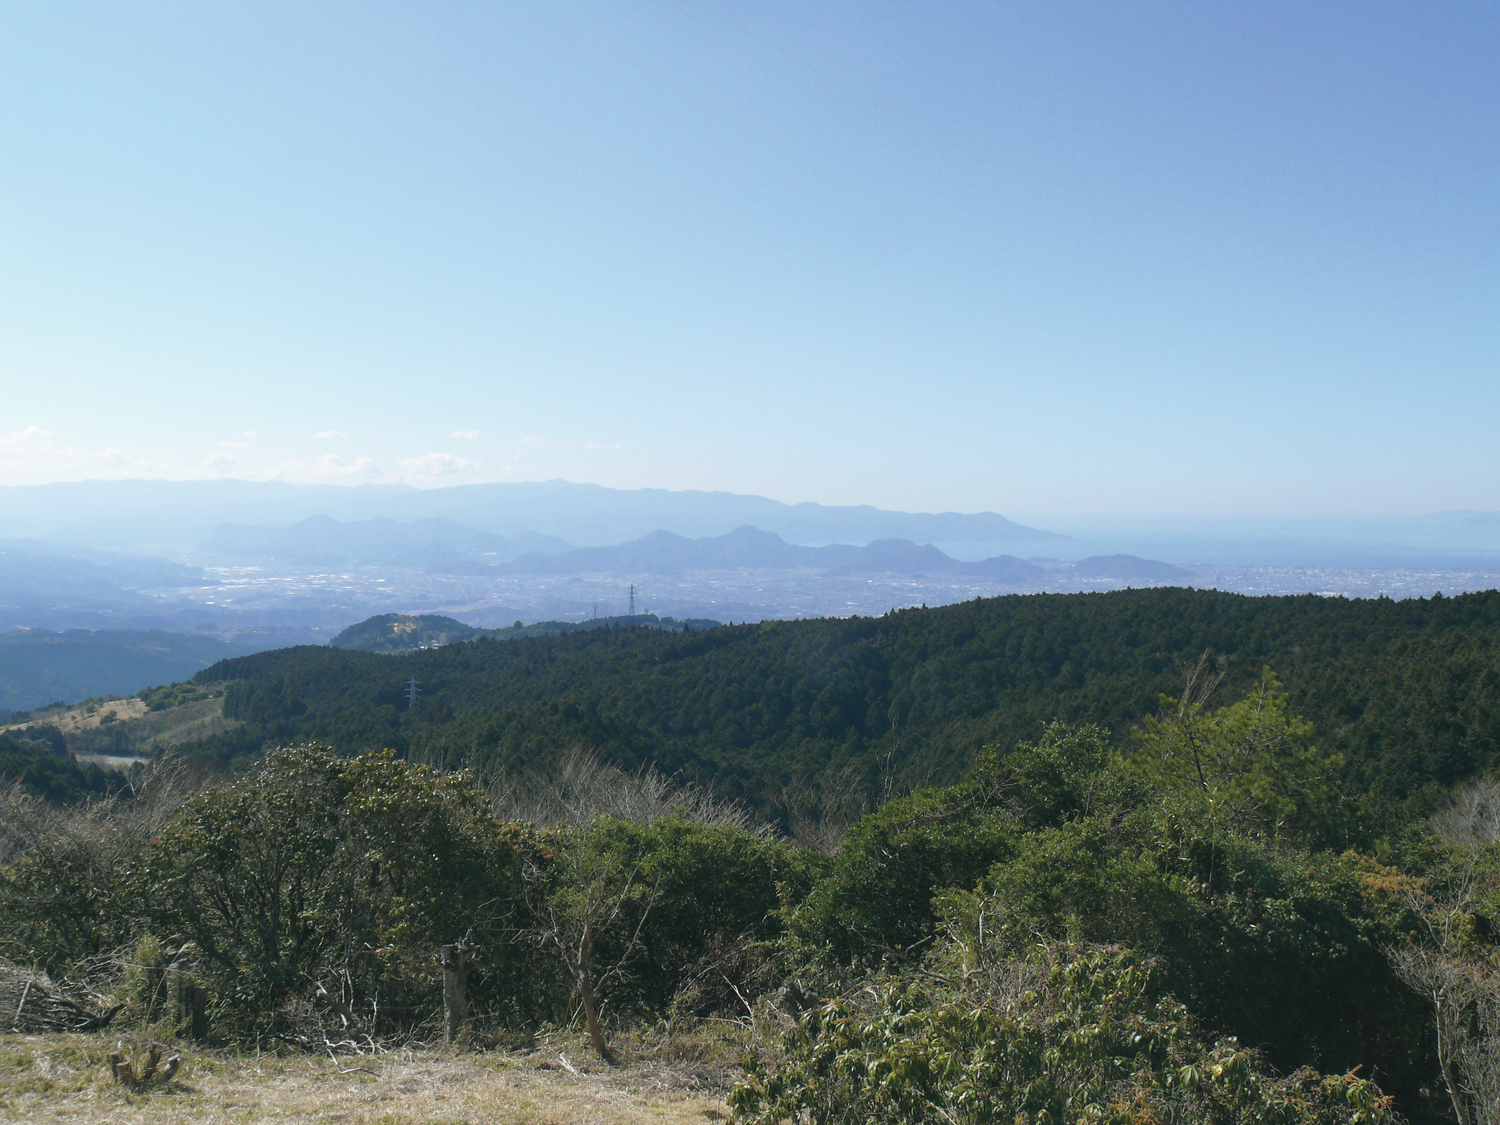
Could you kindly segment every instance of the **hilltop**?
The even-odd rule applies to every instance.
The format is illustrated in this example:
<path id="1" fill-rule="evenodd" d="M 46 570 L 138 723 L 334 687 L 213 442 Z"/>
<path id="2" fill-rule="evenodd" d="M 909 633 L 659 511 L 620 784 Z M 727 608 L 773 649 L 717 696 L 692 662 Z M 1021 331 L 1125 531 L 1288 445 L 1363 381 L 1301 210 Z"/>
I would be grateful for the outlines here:
<path id="1" fill-rule="evenodd" d="M 580 622 L 540 621 L 527 625 L 518 620 L 511 626 L 494 629 L 481 629 L 441 615 L 381 614 L 350 626 L 329 642 L 332 647 L 364 652 L 390 654 L 409 653 L 482 638 L 507 640 L 556 636 L 593 629 L 624 627 L 672 632 L 695 631 L 717 627 L 723 623 L 709 619 L 678 619 L 650 614 L 596 618 Z"/>
<path id="2" fill-rule="evenodd" d="M 394 653 L 414 651 L 472 639 L 479 634 L 480 630 L 449 617 L 438 615 L 412 615 L 391 613 L 374 616 L 345 629 L 329 642 L 332 647 L 368 652 Z"/>

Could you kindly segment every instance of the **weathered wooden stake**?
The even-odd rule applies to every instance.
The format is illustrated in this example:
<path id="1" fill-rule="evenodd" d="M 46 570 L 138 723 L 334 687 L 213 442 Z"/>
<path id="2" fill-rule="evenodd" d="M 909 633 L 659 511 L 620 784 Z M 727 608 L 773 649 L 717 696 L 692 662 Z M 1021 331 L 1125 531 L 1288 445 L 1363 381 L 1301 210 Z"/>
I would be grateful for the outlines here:
<path id="1" fill-rule="evenodd" d="M 467 1012 L 465 988 L 469 960 L 476 947 L 467 936 L 459 942 L 441 946 L 439 950 L 439 961 L 443 971 L 444 1029 L 444 1042 L 451 1045 L 460 1034 Z"/>
<path id="2" fill-rule="evenodd" d="M 175 951 L 168 951 L 170 961 L 166 970 L 171 979 L 174 992 L 174 1016 L 180 1029 L 185 1029 L 192 1038 L 199 1041 L 206 1040 L 208 1033 L 206 1015 L 206 994 L 195 978 L 193 958 L 196 948 L 192 943 L 187 943 Z"/>

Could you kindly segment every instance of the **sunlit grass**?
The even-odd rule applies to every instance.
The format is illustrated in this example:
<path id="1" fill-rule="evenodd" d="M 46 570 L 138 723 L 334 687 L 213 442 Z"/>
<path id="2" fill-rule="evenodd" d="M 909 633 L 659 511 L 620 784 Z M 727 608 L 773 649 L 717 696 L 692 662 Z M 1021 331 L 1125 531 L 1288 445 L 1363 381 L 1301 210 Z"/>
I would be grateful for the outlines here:
<path id="1" fill-rule="evenodd" d="M 639 1032 L 622 1037 L 617 1045 L 623 1065 L 609 1069 L 591 1056 L 584 1040 L 570 1036 L 547 1036 L 531 1050 L 462 1052 L 430 1048 L 359 1058 L 173 1046 L 186 1056 L 182 1070 L 167 1086 L 136 1091 L 114 1083 L 107 1061 L 118 1035 L 0 1035 L 0 1121 L 117 1122 L 127 1125 L 185 1125 L 189 1123 L 338 1122 L 342 1125 L 567 1125 L 574 1123 L 675 1123 L 719 1121 L 728 1115 L 721 1095 L 741 1049 L 736 1037 L 701 1028 L 682 1038 Z M 125 1039 L 124 1052 L 136 1058 L 148 1045 L 142 1035 Z"/>

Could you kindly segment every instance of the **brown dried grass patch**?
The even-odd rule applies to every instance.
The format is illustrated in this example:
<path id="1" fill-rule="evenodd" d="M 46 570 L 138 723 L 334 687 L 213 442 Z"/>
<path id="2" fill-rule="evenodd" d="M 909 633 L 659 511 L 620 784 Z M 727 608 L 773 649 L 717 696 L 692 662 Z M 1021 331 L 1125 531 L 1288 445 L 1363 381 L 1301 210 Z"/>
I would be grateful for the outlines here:
<path id="1" fill-rule="evenodd" d="M 621 1044 L 622 1065 L 611 1069 L 589 1057 L 583 1045 L 574 1039 L 545 1041 L 532 1051 L 463 1053 L 432 1048 L 357 1058 L 182 1049 L 187 1058 L 181 1073 L 166 1089 L 135 1093 L 110 1081 L 107 1057 L 116 1040 L 111 1035 L 0 1035 L 0 1121 L 75 1123 L 106 1122 L 122 1125 L 224 1125 L 250 1122 L 335 1123 L 342 1125 L 615 1125 L 701 1125 L 729 1118 L 723 1095 L 733 1077 L 730 1045 L 718 1058 L 702 1059 L 708 1048 L 684 1052 L 689 1058 L 663 1058 L 659 1044 Z"/>

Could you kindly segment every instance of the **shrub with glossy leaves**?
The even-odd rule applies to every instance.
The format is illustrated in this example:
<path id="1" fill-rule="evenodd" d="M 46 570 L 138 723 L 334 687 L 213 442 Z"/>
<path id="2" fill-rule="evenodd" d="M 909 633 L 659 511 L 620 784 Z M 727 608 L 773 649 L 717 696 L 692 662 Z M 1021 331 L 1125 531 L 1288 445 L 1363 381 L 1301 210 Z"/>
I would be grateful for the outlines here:
<path id="1" fill-rule="evenodd" d="M 861 820 L 850 832 L 826 879 L 791 913 L 788 926 L 794 960 L 873 963 L 889 955 L 909 959 L 924 948 L 934 923 L 933 896 L 946 887 L 972 887 L 998 861 L 1009 860 L 1026 832 L 1132 807 L 1144 799 L 1142 785 L 1112 762 L 1106 732 L 1097 726 L 1054 723 L 1037 743 L 1022 743 L 1007 751 L 988 747 L 958 785 L 923 790 L 891 802 Z"/>
<path id="2" fill-rule="evenodd" d="M 748 1062 L 746 1079 L 730 1095 L 738 1120 L 758 1125 L 807 1120 L 814 1125 L 863 1125 L 871 1121 L 942 1122 L 951 1125 L 1060 1125 L 1075 1122 L 1126 1125 L 1188 1122 L 1218 1125 L 1350 1125 L 1390 1121 L 1390 1102 L 1374 1084 L 1353 1074 L 1324 1077 L 1306 1068 L 1281 1079 L 1264 1072 L 1256 1055 L 1233 1040 L 1204 1044 L 1182 1005 L 1159 995 L 1149 966 L 1121 948 L 1047 946 L 1026 960 L 955 975 L 947 985 L 908 983 L 887 986 L 870 1001 L 837 1000 L 810 1011 L 787 1036 L 784 1059 L 769 1069 Z"/>

